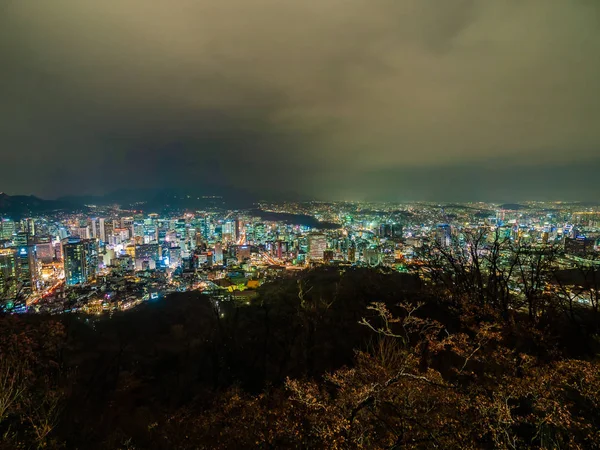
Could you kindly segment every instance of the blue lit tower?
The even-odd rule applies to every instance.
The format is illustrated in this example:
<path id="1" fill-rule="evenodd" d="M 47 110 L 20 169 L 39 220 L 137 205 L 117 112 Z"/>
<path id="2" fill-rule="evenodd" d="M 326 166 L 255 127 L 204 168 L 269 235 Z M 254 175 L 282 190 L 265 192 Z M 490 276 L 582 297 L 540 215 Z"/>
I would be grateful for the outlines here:
<path id="1" fill-rule="evenodd" d="M 66 284 L 71 286 L 86 283 L 96 276 L 98 264 L 98 252 L 97 241 L 92 239 L 88 240 L 73 238 L 68 238 L 62 241 L 64 268 Z"/>

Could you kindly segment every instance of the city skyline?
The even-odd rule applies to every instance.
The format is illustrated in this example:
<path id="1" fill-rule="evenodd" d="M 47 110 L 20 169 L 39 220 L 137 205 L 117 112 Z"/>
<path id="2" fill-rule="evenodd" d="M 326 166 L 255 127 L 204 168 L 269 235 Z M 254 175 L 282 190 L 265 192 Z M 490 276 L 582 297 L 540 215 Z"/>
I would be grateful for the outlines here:
<path id="1" fill-rule="evenodd" d="M 0 0 L 0 449 L 348 449 L 600 449 L 600 0 Z"/>

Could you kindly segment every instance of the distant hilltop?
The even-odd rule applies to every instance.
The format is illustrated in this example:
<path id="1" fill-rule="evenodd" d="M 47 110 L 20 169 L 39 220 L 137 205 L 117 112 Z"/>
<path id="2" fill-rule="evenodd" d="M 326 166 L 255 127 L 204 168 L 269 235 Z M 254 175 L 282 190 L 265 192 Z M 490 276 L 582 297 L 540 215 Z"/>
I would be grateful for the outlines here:
<path id="1" fill-rule="evenodd" d="M 21 195 L 11 196 L 5 193 L 0 193 L 0 216 L 10 217 L 16 219 L 31 215 L 63 210 L 66 211 L 76 209 L 82 210 L 82 207 L 68 202 L 57 200 L 46 200 L 33 196 L 29 196 Z"/>
<path id="2" fill-rule="evenodd" d="M 530 208 L 528 206 L 514 203 L 507 203 L 499 206 L 500 209 L 507 210 L 512 210 L 514 211 L 528 209 Z"/>

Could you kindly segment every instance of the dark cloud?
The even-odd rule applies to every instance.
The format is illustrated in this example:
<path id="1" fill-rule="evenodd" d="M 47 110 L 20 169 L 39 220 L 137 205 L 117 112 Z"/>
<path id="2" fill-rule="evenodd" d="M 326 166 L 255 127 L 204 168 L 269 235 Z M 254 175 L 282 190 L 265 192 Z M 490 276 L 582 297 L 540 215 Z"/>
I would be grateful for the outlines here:
<path id="1" fill-rule="evenodd" d="M 0 190 L 49 196 L 82 192 L 100 193 L 123 187 L 188 187 L 207 190 L 234 187 L 266 194 L 284 189 L 324 198 L 427 198 L 445 195 L 447 200 L 494 197 L 504 200 L 551 196 L 594 199 L 600 192 L 596 182 L 581 182 L 582 176 L 598 166 L 600 135 L 600 3 L 586 0 L 555 1 L 537 0 L 452 0 L 440 2 L 417 0 L 341 0 L 290 2 L 278 0 L 176 0 L 149 2 L 145 0 L 106 0 L 94 2 L 75 0 L 6 0 L 0 7 Z"/>

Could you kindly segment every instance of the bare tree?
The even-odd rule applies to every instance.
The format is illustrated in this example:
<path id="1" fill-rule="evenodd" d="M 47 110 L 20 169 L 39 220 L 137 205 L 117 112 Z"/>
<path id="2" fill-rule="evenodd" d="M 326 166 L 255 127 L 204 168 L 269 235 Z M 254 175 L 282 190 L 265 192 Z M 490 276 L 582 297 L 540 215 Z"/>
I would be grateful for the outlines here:
<path id="1" fill-rule="evenodd" d="M 4 420 L 11 411 L 21 400 L 26 390 L 26 385 L 25 381 L 26 373 L 26 367 L 24 362 L 5 352 L 0 354 L 0 423 Z"/>

